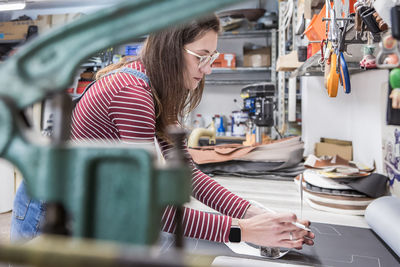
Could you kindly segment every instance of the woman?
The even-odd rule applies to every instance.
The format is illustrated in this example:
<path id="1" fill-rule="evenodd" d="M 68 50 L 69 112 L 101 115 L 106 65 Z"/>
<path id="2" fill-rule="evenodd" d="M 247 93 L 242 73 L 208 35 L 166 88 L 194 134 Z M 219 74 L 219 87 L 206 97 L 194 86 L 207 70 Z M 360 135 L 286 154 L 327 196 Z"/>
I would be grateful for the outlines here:
<path id="1" fill-rule="evenodd" d="M 78 142 L 92 142 L 100 140 L 107 142 L 123 142 L 133 146 L 138 143 L 153 146 L 158 143 L 167 162 L 171 146 L 166 131 L 167 126 L 179 124 L 180 119 L 199 104 L 204 86 L 204 76 L 211 73 L 211 64 L 219 56 L 216 50 L 219 28 L 219 19 L 213 16 L 205 19 L 197 20 L 185 25 L 173 27 L 160 32 L 149 35 L 139 59 L 131 62 L 123 62 L 109 66 L 97 73 L 97 82 L 87 91 L 74 110 L 72 121 L 72 139 Z M 211 214 L 187 208 L 184 209 L 183 226 L 185 236 L 218 242 L 245 241 L 264 246 L 274 246 L 300 249 L 303 244 L 313 245 L 314 234 L 298 228 L 291 223 L 297 220 L 295 214 L 272 214 L 253 206 L 247 201 L 233 194 L 192 165 L 192 184 L 194 197 L 224 215 Z M 162 218 L 164 231 L 171 232 L 175 230 L 175 210 L 171 207 L 167 207 Z M 232 233 L 236 232 L 237 226 L 242 230 L 239 238 Z M 304 225 L 309 226 L 309 221 L 301 221 Z M 135 74 L 130 73 L 127 69 L 134 70 Z"/>

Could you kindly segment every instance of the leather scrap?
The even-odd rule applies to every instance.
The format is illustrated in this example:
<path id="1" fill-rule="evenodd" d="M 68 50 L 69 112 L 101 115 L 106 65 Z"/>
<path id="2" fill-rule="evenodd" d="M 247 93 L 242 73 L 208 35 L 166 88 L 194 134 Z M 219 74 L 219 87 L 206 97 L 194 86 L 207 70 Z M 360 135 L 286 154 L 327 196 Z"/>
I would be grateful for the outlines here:
<path id="1" fill-rule="evenodd" d="M 245 146 L 238 144 L 226 144 L 228 145 L 207 146 L 203 147 L 189 148 L 188 150 L 193 159 L 196 164 L 202 164 L 220 162 L 224 162 L 236 159 L 242 157 L 250 152 L 256 148 L 252 146 Z"/>

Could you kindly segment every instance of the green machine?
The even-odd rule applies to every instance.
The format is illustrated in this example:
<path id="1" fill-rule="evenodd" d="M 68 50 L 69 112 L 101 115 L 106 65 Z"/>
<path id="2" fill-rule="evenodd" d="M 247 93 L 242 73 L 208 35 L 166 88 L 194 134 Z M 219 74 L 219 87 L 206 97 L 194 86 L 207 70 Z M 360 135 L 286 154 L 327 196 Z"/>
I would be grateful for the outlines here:
<path id="1" fill-rule="evenodd" d="M 176 205 L 178 212 L 183 203 L 188 202 L 191 191 L 190 171 L 183 163 L 183 156 L 177 151 L 174 161 L 165 168 L 155 168 L 153 156 L 144 149 L 133 149 L 125 147 L 100 145 L 87 147 L 68 144 L 69 122 L 72 108 L 71 99 L 62 93 L 72 82 L 76 69 L 91 55 L 114 45 L 126 43 L 135 38 L 213 11 L 238 0 L 130 0 L 84 17 L 38 38 L 20 49 L 13 57 L 0 65 L 0 156 L 8 160 L 18 167 L 22 174 L 32 197 L 48 202 L 47 223 L 48 232 L 63 233 L 65 221 L 65 211 L 73 220 L 71 236 L 79 238 L 86 238 L 121 242 L 126 244 L 149 245 L 156 241 L 160 230 L 161 213 L 166 205 Z M 21 111 L 33 104 L 44 99 L 50 95 L 55 95 L 58 102 L 58 109 L 56 113 L 55 132 L 52 142 L 47 142 L 24 123 Z M 0 260 L 15 260 L 13 246 L 0 245 Z M 184 136 L 180 131 L 171 134 L 178 148 Z M 56 240 L 48 248 L 56 248 Z M 62 230 L 56 229 L 61 225 Z"/>

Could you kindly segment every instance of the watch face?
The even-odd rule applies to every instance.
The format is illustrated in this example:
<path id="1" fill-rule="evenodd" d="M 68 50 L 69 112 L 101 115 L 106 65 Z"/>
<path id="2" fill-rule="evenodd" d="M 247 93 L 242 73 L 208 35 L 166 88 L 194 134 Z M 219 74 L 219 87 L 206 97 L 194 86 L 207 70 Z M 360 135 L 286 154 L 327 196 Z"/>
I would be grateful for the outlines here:
<path id="1" fill-rule="evenodd" d="M 241 242 L 241 231 L 240 227 L 238 227 L 232 226 L 230 230 L 229 237 L 229 241 L 232 242 Z"/>

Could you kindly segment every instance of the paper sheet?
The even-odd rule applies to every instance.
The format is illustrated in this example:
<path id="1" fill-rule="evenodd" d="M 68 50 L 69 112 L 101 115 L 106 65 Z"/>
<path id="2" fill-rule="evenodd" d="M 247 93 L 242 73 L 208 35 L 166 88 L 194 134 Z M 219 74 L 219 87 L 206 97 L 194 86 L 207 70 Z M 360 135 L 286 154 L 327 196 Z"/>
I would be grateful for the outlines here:
<path id="1" fill-rule="evenodd" d="M 400 257 L 400 224 L 399 226 L 400 218 L 400 198 L 395 197 L 391 196 L 385 196 L 377 199 L 370 204 L 367 208 L 365 214 L 365 218 L 367 222 L 372 229 L 376 233 L 385 241 L 387 245 L 391 247 L 394 252 Z"/>
<path id="2" fill-rule="evenodd" d="M 260 255 L 260 250 L 256 248 L 250 246 L 244 242 L 236 243 L 230 243 L 225 243 L 225 245 L 229 248 L 235 253 L 243 255 L 254 256 L 261 258 L 265 258 Z"/>
<path id="3" fill-rule="evenodd" d="M 260 267 L 266 267 L 264 266 L 273 267 L 303 267 L 312 266 L 310 265 L 303 265 L 292 264 L 279 262 L 275 262 L 267 261 L 269 262 L 258 260 L 233 257 L 225 256 L 218 256 L 220 257 L 216 257 L 212 264 L 212 266 L 218 266 L 241 267 L 245 266 Z"/>

